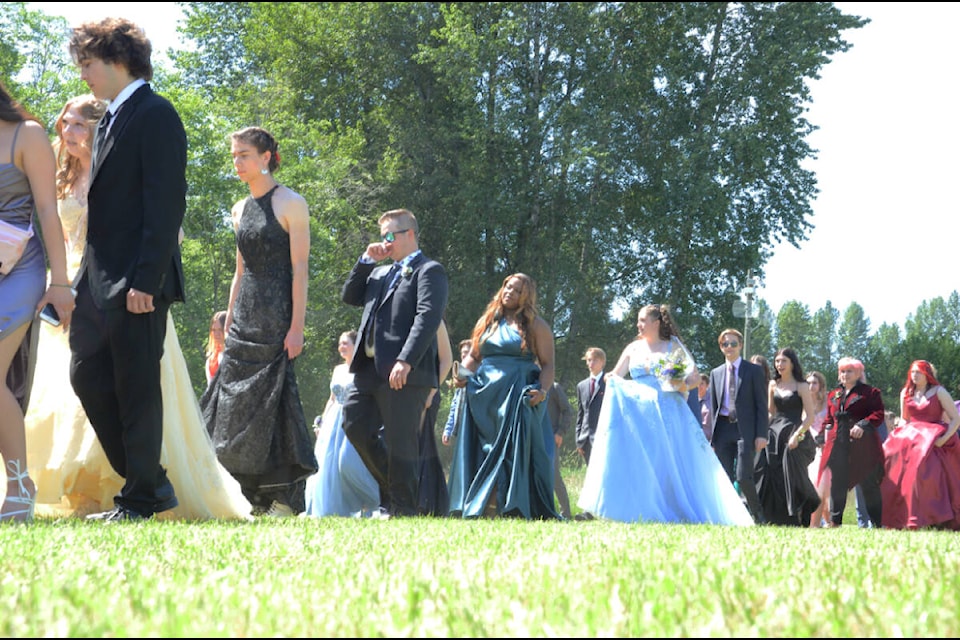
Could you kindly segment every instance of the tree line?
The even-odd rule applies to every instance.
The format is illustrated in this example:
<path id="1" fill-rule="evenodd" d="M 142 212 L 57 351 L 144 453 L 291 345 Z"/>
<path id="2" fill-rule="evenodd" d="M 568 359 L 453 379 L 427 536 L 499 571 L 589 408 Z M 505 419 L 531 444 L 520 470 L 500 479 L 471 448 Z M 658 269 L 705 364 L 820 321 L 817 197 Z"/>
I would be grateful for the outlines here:
<path id="1" fill-rule="evenodd" d="M 183 249 L 189 299 L 171 310 L 198 394 L 209 317 L 226 304 L 236 253 L 228 209 L 245 194 L 230 163 L 228 135 L 247 125 L 265 126 L 278 138 L 283 164 L 276 177 L 308 199 L 312 219 L 307 349 L 298 362 L 298 379 L 307 416 L 322 412 L 339 333 L 358 324 L 360 312 L 339 302 L 340 287 L 352 264 L 378 232 L 376 218 L 384 210 L 405 206 L 419 217 L 423 251 L 446 265 L 452 286 L 446 319 L 454 343 L 467 336 L 485 304 L 507 274 L 523 271 L 537 280 L 540 311 L 556 334 L 558 374 L 570 386 L 586 372 L 581 357 L 587 346 L 602 346 L 612 360 L 634 335 L 636 310 L 648 302 L 670 303 L 690 349 L 703 367 L 718 363 L 716 336 L 722 328 L 744 324 L 732 314 L 729 282 L 759 272 L 782 241 L 799 246 L 809 232 L 817 180 L 802 163 L 814 154 L 806 138 L 817 126 L 805 119 L 810 83 L 833 57 L 850 49 L 842 34 L 869 22 L 826 3 L 568 3 L 536 2 L 238 3 L 183 3 L 182 46 L 156 74 L 153 87 L 176 105 L 189 136 L 188 202 Z M 895 325 L 873 333 L 855 304 L 842 315 L 830 306 L 812 313 L 797 301 L 786 304 L 775 317 L 766 307 L 752 330 L 754 352 L 772 355 L 778 344 L 796 347 L 808 369 L 819 368 L 830 378 L 838 354 L 860 355 L 874 383 L 885 382 L 885 400 L 905 374 L 904 353 L 929 358 L 946 372 L 954 369 L 947 342 L 919 337 L 928 329 L 944 329 L 948 315 L 954 344 L 958 319 L 952 299 L 922 305 L 902 336 Z M 68 96 L 87 92 L 65 50 L 70 25 L 14 2 L 0 5 L 0 76 L 18 99 L 50 126 Z"/>

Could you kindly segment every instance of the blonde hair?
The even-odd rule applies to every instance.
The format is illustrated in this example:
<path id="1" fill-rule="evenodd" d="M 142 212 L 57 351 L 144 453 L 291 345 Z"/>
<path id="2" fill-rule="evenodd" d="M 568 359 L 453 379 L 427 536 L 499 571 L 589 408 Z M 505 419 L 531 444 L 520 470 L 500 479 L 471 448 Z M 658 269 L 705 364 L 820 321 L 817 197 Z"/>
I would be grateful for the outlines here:
<path id="1" fill-rule="evenodd" d="M 582 359 L 586 360 L 591 357 L 598 358 L 604 362 L 606 362 L 606 355 L 603 349 L 596 347 L 589 347 L 586 351 Z"/>
<path id="2" fill-rule="evenodd" d="M 57 199 L 64 200 L 80 178 L 83 170 L 79 159 L 69 154 L 63 141 L 64 118 L 70 109 L 76 109 L 87 123 L 87 138 L 83 143 L 92 150 L 97 124 L 106 112 L 107 103 L 91 94 L 84 94 L 71 98 L 66 102 L 55 120 L 54 127 L 57 137 L 55 144 L 57 155 L 56 193 Z"/>
<path id="3" fill-rule="evenodd" d="M 225 329 L 225 323 L 227 312 L 224 310 L 215 312 L 211 318 L 208 340 L 205 349 L 205 353 L 207 357 L 214 355 L 221 348 L 214 339 L 214 326 L 219 325 L 221 330 Z"/>

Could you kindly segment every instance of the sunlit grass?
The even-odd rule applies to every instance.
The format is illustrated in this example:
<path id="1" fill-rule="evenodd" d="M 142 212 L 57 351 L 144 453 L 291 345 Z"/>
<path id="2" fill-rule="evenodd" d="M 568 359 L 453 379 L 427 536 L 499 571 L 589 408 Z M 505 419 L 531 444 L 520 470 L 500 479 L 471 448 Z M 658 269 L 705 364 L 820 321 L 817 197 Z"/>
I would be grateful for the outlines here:
<path id="1" fill-rule="evenodd" d="M 0 633 L 4 636 L 286 636 L 522 637 L 651 636 L 664 637 L 957 636 L 960 552 L 953 532 L 866 530 L 851 526 L 828 530 L 667 525 L 629 525 L 607 522 L 530 522 L 511 520 L 396 519 L 388 521 L 292 518 L 241 523 L 156 521 L 112 524 L 42 520 L 30 526 L 0 526 Z M 574 504 L 582 475 L 571 472 L 568 486 Z"/>

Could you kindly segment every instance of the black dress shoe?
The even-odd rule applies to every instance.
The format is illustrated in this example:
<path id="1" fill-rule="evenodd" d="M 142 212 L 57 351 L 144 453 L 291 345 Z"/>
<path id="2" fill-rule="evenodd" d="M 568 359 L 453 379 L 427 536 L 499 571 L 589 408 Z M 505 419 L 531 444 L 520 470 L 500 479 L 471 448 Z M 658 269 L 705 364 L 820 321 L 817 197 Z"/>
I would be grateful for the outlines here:
<path id="1" fill-rule="evenodd" d="M 592 513 L 586 512 L 581 512 L 575 515 L 573 520 L 580 521 L 587 521 L 594 520 L 595 518 Z"/>

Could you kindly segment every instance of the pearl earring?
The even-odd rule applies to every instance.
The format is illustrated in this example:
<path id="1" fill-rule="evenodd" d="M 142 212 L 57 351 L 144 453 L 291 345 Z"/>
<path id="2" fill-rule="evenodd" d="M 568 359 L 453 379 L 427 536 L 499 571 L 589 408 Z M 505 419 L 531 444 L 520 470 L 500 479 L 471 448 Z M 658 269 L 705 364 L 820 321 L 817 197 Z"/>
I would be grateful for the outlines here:
<path id="1" fill-rule="evenodd" d="M 267 168 L 262 168 L 259 172 L 263 175 L 265 175 L 269 174 L 269 169 Z"/>

